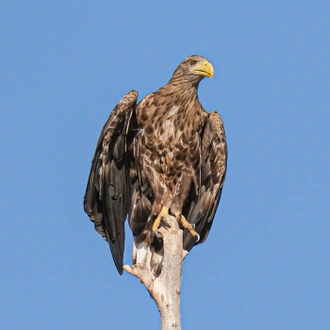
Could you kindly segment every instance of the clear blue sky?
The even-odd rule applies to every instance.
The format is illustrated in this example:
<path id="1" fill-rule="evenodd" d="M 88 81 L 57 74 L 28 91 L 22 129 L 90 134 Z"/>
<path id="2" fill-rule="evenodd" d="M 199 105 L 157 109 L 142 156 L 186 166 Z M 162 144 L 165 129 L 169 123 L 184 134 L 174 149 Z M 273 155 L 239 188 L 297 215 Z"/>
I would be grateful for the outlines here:
<path id="1" fill-rule="evenodd" d="M 41 329 L 131 329 L 142 330 L 159 328 L 158 312 L 147 292 L 137 279 L 125 273 L 121 278 L 117 273 L 108 248 L 83 212 L 82 202 L 91 160 L 99 133 L 110 111 L 125 92 L 137 88 L 141 97 L 166 83 L 176 66 L 185 56 L 196 53 L 208 57 L 215 67 L 215 78 L 204 80 L 200 86 L 200 100 L 207 110 L 218 110 L 224 119 L 229 149 L 228 173 L 222 198 L 211 233 L 206 243 L 193 250 L 184 263 L 182 294 L 182 329 L 257 330 L 330 329 L 330 86 L 329 1 L 194 1 L 190 0 L 146 1 L 4 1 L 0 8 L 0 82 L 1 214 L 0 249 L 0 329 Z M 128 232 L 125 261 L 130 263 L 132 238 Z"/>

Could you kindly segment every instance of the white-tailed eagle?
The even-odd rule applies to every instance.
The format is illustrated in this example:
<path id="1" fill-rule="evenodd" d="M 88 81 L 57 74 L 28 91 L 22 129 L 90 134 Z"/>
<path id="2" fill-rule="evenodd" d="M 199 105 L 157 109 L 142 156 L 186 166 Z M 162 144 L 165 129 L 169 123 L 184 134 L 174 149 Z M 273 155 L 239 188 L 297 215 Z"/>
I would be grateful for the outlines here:
<path id="1" fill-rule="evenodd" d="M 124 233 L 124 223 L 127 216 L 134 237 L 133 264 L 142 262 L 147 248 L 154 252 L 155 256 L 148 265 L 155 275 L 160 274 L 162 255 L 162 237 L 157 230 L 161 227 L 163 216 L 174 215 L 183 230 L 183 248 L 188 251 L 195 245 L 205 241 L 210 230 L 221 195 L 226 172 L 227 156 L 227 148 L 224 127 L 221 117 L 216 111 L 209 113 L 204 110 L 197 96 L 199 83 L 205 77 L 213 77 L 213 67 L 209 61 L 201 56 L 194 55 L 188 57 L 181 62 L 166 85 L 146 96 L 137 104 L 138 92 L 134 90 L 127 93 L 114 108 L 104 126 L 99 137 L 89 176 L 84 202 L 84 209 L 95 225 L 95 229 L 109 243 L 114 262 L 121 275 L 123 271 Z"/>

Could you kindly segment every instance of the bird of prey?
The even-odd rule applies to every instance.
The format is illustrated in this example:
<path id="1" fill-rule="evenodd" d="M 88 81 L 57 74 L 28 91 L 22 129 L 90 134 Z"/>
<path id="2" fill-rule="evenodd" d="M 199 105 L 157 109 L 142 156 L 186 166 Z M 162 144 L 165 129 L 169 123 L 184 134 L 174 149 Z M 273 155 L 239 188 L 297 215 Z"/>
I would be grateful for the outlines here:
<path id="1" fill-rule="evenodd" d="M 97 230 L 109 244 L 114 261 L 119 273 L 123 273 L 124 231 L 124 223 L 127 216 L 134 237 L 133 256 L 133 264 L 145 261 L 146 251 L 151 251 L 153 256 L 148 262 L 149 269 L 157 276 L 161 273 L 162 253 L 162 237 L 158 230 L 168 215 L 174 215 L 183 231 L 183 248 L 188 251 L 195 245 L 205 241 L 211 228 L 217 207 L 220 200 L 226 172 L 227 160 L 227 149 L 225 133 L 222 118 L 216 111 L 209 113 L 204 110 L 198 98 L 198 86 L 203 77 L 213 77 L 213 66 L 205 57 L 193 55 L 184 59 L 178 66 L 167 84 L 146 96 L 137 104 L 138 92 L 134 90 L 127 93 L 114 108 L 101 131 L 92 163 L 84 200 L 84 208 Z"/>

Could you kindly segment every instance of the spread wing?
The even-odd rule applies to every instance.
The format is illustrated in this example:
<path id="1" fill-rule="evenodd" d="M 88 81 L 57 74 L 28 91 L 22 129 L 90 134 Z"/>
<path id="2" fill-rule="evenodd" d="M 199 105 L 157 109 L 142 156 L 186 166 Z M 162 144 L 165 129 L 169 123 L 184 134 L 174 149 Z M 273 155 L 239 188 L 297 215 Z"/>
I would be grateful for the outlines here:
<path id="1" fill-rule="evenodd" d="M 220 200 L 226 172 L 227 158 L 227 147 L 225 133 L 223 123 L 220 115 L 216 112 L 212 112 L 208 116 L 201 139 L 201 177 L 198 198 L 191 202 L 187 220 L 191 223 L 195 225 L 195 231 L 200 234 L 200 239 L 197 244 L 202 243 L 207 237 L 211 227 L 216 210 Z M 195 239 L 186 230 L 184 233 L 184 249 L 188 251 L 195 245 Z"/>
<path id="2" fill-rule="evenodd" d="M 131 196 L 129 180 L 129 165 L 130 159 L 128 153 L 131 133 L 135 128 L 134 111 L 138 95 L 137 91 L 129 91 L 118 103 L 111 113 L 100 134 L 92 163 L 84 200 L 84 207 L 85 211 L 94 223 L 96 231 L 102 235 L 105 240 L 109 242 L 111 252 L 118 271 L 122 274 L 124 243 L 124 222 L 129 209 Z"/>

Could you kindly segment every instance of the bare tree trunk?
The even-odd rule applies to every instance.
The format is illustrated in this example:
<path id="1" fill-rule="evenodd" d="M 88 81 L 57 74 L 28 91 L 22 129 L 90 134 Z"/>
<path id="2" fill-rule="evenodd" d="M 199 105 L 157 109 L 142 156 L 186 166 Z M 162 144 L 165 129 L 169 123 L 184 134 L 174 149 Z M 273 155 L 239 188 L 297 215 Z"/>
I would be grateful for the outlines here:
<path id="1" fill-rule="evenodd" d="M 141 282 L 145 286 L 156 303 L 161 317 L 161 330 L 181 330 L 180 313 L 180 295 L 182 268 L 183 259 L 187 255 L 187 251 L 183 250 L 182 230 L 180 229 L 176 220 L 174 217 L 169 216 L 166 220 L 170 227 L 165 228 L 163 227 L 159 229 L 159 230 L 163 236 L 164 246 L 164 256 L 162 270 L 159 277 L 154 277 L 145 264 L 137 264 L 132 267 L 126 264 L 124 268 L 127 272 L 137 277 Z"/>

